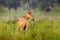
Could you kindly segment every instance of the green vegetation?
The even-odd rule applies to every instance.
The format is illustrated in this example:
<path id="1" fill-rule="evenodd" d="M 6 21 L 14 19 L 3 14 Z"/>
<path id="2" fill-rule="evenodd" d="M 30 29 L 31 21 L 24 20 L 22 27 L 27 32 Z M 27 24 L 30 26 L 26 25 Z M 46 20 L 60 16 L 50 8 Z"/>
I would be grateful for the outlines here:
<path id="1" fill-rule="evenodd" d="M 53 19 L 55 20 L 51 20 L 43 18 L 45 15 L 44 13 L 46 12 L 39 12 L 39 10 L 35 10 L 35 12 L 33 12 L 33 14 L 37 21 L 33 21 L 35 22 L 31 21 L 31 23 L 29 20 L 29 24 L 28 31 L 27 31 L 24 33 L 23 33 L 20 31 L 19 30 L 18 25 L 17 27 L 17 22 L 15 22 L 17 21 L 11 22 L 8 24 L 6 20 L 2 20 L 0 17 L 1 21 L 0 19 L 0 40 L 60 40 L 60 20 L 56 19 L 58 20 Z M 59 12 L 60 8 L 60 7 L 56 7 L 58 8 L 54 7 L 56 8 L 52 9 L 53 10 L 49 13 L 52 13 L 48 15 L 50 16 L 55 16 L 53 17 L 52 18 L 52 19 L 58 17 L 56 16 L 60 17 L 60 14 L 59 16 L 60 10 Z M 23 12 L 22 10 L 18 10 L 17 16 L 18 14 L 19 18 L 21 16 L 25 13 L 25 11 Z M 11 18 L 14 14 L 14 11 L 12 9 L 11 14 Z M 5 12 L 4 15 L 2 13 L 3 16 L 0 16 L 1 17 L 6 17 Z M 8 13 L 7 11 L 6 15 Z M 1 15 L 1 12 L 0 14 Z M 35 14 L 34 15 L 34 13 L 35 13 Z M 41 17 L 42 17 L 42 18 L 41 19 Z M 38 19 L 40 20 L 37 20 Z"/>
<path id="2" fill-rule="evenodd" d="M 25 33 L 21 33 L 18 28 L 17 24 L 10 23 L 8 25 L 6 21 L 4 21 L 0 22 L 0 40 L 60 40 L 60 21 L 55 21 L 43 19 L 39 19 L 41 20 L 34 22 L 30 22 L 29 24 L 28 31 Z"/>

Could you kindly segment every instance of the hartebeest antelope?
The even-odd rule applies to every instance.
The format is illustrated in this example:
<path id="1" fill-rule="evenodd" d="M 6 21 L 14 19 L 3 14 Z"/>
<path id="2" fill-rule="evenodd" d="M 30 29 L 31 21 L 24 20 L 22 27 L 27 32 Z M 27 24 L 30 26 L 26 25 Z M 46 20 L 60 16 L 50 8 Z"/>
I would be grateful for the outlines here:
<path id="1" fill-rule="evenodd" d="M 21 31 L 26 31 L 28 28 L 28 20 L 31 19 L 34 21 L 34 18 L 30 9 L 29 8 L 25 16 L 21 16 L 23 17 L 19 18 L 17 24 L 18 22 L 18 27 L 20 30 Z"/>

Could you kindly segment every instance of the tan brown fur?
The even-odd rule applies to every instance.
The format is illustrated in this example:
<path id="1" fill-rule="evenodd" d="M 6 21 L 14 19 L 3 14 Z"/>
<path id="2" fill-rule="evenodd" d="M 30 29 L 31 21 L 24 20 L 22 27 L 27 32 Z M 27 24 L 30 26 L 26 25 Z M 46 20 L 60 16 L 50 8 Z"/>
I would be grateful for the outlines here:
<path id="1" fill-rule="evenodd" d="M 27 30 L 28 28 L 28 20 L 31 19 L 33 20 L 34 18 L 32 14 L 31 10 L 28 10 L 25 16 L 23 16 L 20 18 L 19 18 L 17 23 L 20 30 L 21 31 Z M 24 28 L 25 28 L 25 29 L 24 30 Z"/>

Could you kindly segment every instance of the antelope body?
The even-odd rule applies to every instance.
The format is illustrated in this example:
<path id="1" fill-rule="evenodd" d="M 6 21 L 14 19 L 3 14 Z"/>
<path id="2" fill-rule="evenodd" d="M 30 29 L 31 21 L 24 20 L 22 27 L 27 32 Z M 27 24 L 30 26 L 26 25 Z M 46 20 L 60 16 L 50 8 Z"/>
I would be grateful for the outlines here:
<path id="1" fill-rule="evenodd" d="M 23 31 L 28 29 L 28 20 L 30 19 L 34 20 L 34 18 L 30 9 L 29 9 L 26 14 L 27 15 L 20 17 L 22 18 L 19 18 L 17 23 L 18 25 L 19 30 L 20 28 L 20 31 Z"/>

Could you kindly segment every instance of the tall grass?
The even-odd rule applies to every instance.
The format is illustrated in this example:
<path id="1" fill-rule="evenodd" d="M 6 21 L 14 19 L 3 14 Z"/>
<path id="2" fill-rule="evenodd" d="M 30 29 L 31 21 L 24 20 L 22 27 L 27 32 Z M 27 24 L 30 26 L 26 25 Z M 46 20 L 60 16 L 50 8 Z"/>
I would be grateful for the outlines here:
<path id="1" fill-rule="evenodd" d="M 36 19 L 36 21 L 35 22 L 29 21 L 28 31 L 25 32 L 25 33 L 23 33 L 19 29 L 17 25 L 17 22 L 15 21 L 14 22 L 9 22 L 9 24 L 7 23 L 8 22 L 2 19 L 0 20 L 0 40 L 60 40 L 60 21 L 59 20 L 56 20 L 54 19 L 54 20 L 48 20 L 44 18 L 41 19 L 41 15 L 43 17 L 44 16 L 45 17 L 45 12 L 40 12 L 37 10 L 34 11 L 33 14 Z M 60 12 L 58 10 L 60 10 L 60 7 L 58 7 L 57 8 L 55 7 L 54 9 L 53 8 L 49 15 L 51 14 L 51 15 L 54 15 L 55 16 L 57 15 L 58 16 L 59 15 L 60 18 L 60 15 L 59 14 Z M 25 11 L 19 9 L 17 14 L 18 16 L 22 16 L 25 13 Z M 13 17 L 14 16 L 14 11 L 13 10 L 11 10 L 11 17 Z M 5 13 L 4 14 L 2 14 L 5 17 L 6 16 Z M 6 14 L 8 14 L 8 12 Z M 0 14 L 1 15 L 1 14 Z M 1 16 L 2 17 L 2 16 Z M 53 17 L 52 17 L 53 18 Z M 38 20 L 39 19 L 39 20 Z"/>
<path id="2" fill-rule="evenodd" d="M 60 21 L 55 21 L 43 19 L 39 19 L 41 20 L 34 22 L 30 22 L 29 24 L 28 31 L 27 31 L 24 33 L 22 33 L 20 32 L 18 26 L 17 28 L 17 24 L 15 24 L 9 23 L 8 25 L 6 21 L 0 22 L 0 40 L 60 40 Z"/>

